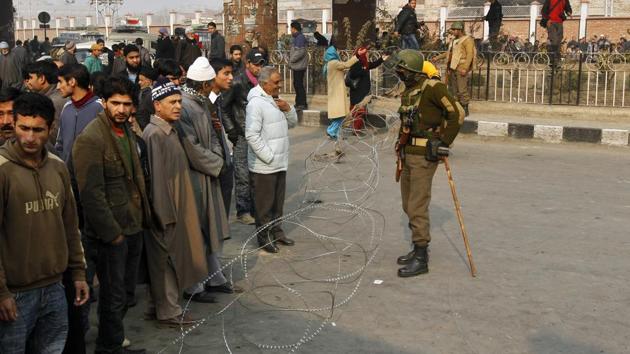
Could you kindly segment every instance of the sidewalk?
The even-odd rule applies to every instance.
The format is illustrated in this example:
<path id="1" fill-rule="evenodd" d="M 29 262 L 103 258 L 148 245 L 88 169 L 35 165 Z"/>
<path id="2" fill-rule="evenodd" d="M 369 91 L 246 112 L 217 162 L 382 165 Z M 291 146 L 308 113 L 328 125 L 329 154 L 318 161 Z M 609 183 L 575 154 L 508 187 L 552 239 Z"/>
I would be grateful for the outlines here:
<path id="1" fill-rule="evenodd" d="M 471 115 L 467 117 L 461 133 L 493 137 L 507 137 L 519 139 L 538 139 L 551 143 L 559 143 L 563 141 L 592 143 L 617 146 L 630 146 L 630 108 L 618 108 L 529 104 L 503 103 L 483 101 L 470 101 Z M 326 124 L 327 97 L 322 95 L 308 96 L 309 104 L 309 110 L 302 114 L 302 124 L 313 126 Z M 398 101 L 394 99 L 383 99 L 378 102 L 379 107 L 393 112 L 397 110 Z M 286 94 L 282 96 L 290 102 L 294 99 L 292 94 Z"/>

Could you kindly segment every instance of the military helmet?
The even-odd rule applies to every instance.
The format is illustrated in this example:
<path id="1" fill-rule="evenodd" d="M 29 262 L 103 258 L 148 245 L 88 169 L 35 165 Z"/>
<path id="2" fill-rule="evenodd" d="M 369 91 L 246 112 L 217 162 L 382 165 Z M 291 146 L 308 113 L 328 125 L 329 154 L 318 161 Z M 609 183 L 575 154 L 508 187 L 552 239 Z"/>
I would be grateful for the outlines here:
<path id="1" fill-rule="evenodd" d="M 422 53 L 416 50 L 409 49 L 405 49 L 397 53 L 398 60 L 397 61 L 397 66 L 401 67 L 412 72 L 421 73 L 423 68 L 423 57 Z"/>
<path id="2" fill-rule="evenodd" d="M 451 25 L 451 29 L 458 30 L 464 30 L 464 23 L 461 21 L 456 21 Z"/>

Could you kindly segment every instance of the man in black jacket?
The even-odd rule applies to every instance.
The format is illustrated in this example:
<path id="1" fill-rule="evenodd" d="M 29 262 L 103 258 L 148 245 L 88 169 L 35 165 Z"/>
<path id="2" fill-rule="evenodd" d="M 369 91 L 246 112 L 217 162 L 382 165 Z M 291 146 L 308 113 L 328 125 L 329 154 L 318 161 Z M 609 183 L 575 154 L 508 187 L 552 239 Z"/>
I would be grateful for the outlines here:
<path id="1" fill-rule="evenodd" d="M 401 49 L 419 49 L 419 45 L 415 35 L 418 28 L 418 23 L 415 10 L 416 6 L 416 0 L 409 0 L 408 4 L 404 6 L 397 16 L 396 21 L 395 34 L 396 36 L 401 35 Z"/>
<path id="2" fill-rule="evenodd" d="M 488 22 L 489 30 L 489 39 L 491 44 L 495 45 L 497 38 L 502 22 L 503 15 L 502 10 L 502 6 L 498 0 L 490 0 L 491 5 L 488 12 L 484 18 L 484 20 Z"/>
<path id="3" fill-rule="evenodd" d="M 167 28 L 161 28 L 159 31 L 159 37 L 157 41 L 157 45 L 156 58 L 159 59 L 175 59 L 175 49 L 174 45 L 169 36 Z"/>
<path id="4" fill-rule="evenodd" d="M 213 59 L 226 59 L 225 52 L 225 40 L 223 36 L 217 31 L 215 22 L 210 22 L 207 26 L 208 33 L 210 34 L 210 50 L 207 58 L 211 61 Z"/>
<path id="5" fill-rule="evenodd" d="M 252 204 L 249 182 L 249 173 L 247 160 L 248 146 L 245 136 L 245 122 L 247 101 L 247 97 L 250 90 L 258 84 L 256 78 L 265 64 L 264 56 L 257 50 L 252 48 L 247 55 L 245 72 L 238 76 L 234 77 L 231 88 L 223 94 L 222 110 L 224 119 L 224 127 L 230 141 L 234 144 L 233 159 L 234 167 L 237 220 L 244 224 L 251 225 L 256 222 L 252 216 L 253 212 L 253 202 Z"/>

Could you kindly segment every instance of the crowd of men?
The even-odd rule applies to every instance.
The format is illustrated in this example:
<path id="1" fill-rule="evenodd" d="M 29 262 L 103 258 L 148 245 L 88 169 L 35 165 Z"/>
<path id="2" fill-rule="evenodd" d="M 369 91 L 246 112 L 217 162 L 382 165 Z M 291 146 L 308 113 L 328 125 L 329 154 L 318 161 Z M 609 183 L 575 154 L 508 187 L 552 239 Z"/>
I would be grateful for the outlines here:
<path id="1" fill-rule="evenodd" d="M 161 29 L 156 61 L 149 57 L 141 41 L 104 48 L 102 41 L 92 44 L 91 54 L 82 65 L 77 62 L 72 41 L 65 44 L 66 51 L 59 59 L 27 60 L 10 76 L 1 71 L 0 110 L 0 243 L 0 353 L 85 353 L 90 305 L 97 300 L 98 331 L 95 353 L 144 353 L 125 337 L 124 319 L 127 309 L 136 305 L 136 283 L 148 282 L 148 298 L 145 319 L 161 326 L 186 327 L 197 323 L 196 315 L 182 311 L 183 299 L 204 303 L 217 303 L 217 294 L 243 291 L 223 274 L 220 257 L 224 241 L 230 237 L 228 220 L 233 198 L 238 222 L 261 228 L 282 216 L 289 155 L 288 129 L 297 124 L 297 109 L 278 96 L 283 79 L 276 69 L 267 65 L 267 52 L 255 47 L 244 53 L 241 46 L 231 46 L 227 59 L 224 42 L 213 23 L 212 44 L 205 57 L 191 30 L 177 40 Z M 277 253 L 280 245 L 290 246 L 295 243 L 285 235 L 280 222 L 258 234 L 260 250 Z M 295 28 L 294 68 L 298 72 L 304 68 L 305 43 L 298 24 Z M 304 91 L 298 93 L 298 103 L 305 109 L 306 99 Z M 104 66 L 99 57 L 106 52 L 113 58 Z M 2 41 L 3 57 L 8 46 Z"/>

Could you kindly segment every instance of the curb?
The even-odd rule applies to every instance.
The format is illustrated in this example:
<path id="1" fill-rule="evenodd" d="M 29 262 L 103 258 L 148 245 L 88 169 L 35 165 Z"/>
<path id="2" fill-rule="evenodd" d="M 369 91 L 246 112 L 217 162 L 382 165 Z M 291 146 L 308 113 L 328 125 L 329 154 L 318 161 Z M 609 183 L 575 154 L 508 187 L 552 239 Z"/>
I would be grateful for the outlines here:
<path id="1" fill-rule="evenodd" d="M 630 146 L 630 131 L 622 129 L 609 129 L 546 125 L 472 120 L 466 119 L 460 130 L 460 133 L 491 137 L 508 137 L 518 139 L 535 139 L 550 143 L 573 142 L 579 142 L 599 144 L 613 146 Z M 327 112 L 315 110 L 305 110 L 298 113 L 300 125 L 315 127 L 328 125 Z M 368 113 L 367 120 L 382 125 L 382 120 L 378 119 L 371 119 L 372 116 Z"/>
<path id="2" fill-rule="evenodd" d="M 576 127 L 512 123 L 483 121 L 465 120 L 460 132 L 466 134 L 476 134 L 480 136 L 499 137 L 509 137 L 519 139 L 538 139 L 550 143 L 573 142 L 581 142 L 599 144 L 614 146 L 626 146 L 630 145 L 630 130 Z"/>

